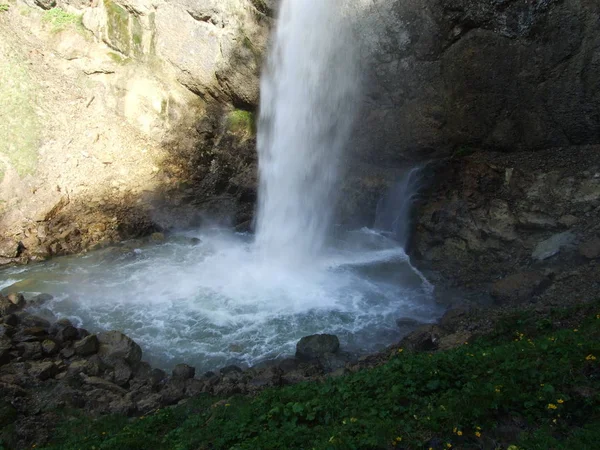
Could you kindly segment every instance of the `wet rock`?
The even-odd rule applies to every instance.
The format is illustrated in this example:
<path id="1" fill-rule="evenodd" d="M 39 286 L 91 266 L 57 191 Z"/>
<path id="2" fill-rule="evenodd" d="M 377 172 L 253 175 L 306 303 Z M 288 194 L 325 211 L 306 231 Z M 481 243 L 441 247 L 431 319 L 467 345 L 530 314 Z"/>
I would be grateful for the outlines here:
<path id="1" fill-rule="evenodd" d="M 500 303 L 517 302 L 519 301 L 530 300 L 533 296 L 538 295 L 551 285 L 551 279 L 545 275 L 535 272 L 521 272 L 507 277 L 494 283 L 491 289 L 490 294 L 494 299 Z"/>
<path id="2" fill-rule="evenodd" d="M 400 328 L 413 328 L 422 325 L 422 322 L 419 321 L 415 319 L 409 318 L 400 318 L 396 320 L 396 325 Z"/>
<path id="3" fill-rule="evenodd" d="M 76 354 L 80 356 L 88 356 L 94 354 L 98 351 L 99 344 L 98 339 L 96 335 L 90 335 L 75 343 L 73 348 Z"/>
<path id="4" fill-rule="evenodd" d="M 78 334 L 78 339 L 83 339 L 89 336 L 90 336 L 91 333 L 87 330 L 83 328 L 77 328 Z"/>
<path id="5" fill-rule="evenodd" d="M 0 323 L 2 323 L 10 326 L 15 327 L 19 324 L 20 321 L 18 316 L 14 314 L 10 314 L 0 319 Z"/>
<path id="6" fill-rule="evenodd" d="M 97 336 L 99 344 L 98 353 L 102 360 L 109 364 L 121 359 L 126 361 L 132 368 L 136 368 L 141 361 L 142 351 L 138 344 L 124 334 L 117 331 L 101 332 Z"/>
<path id="7" fill-rule="evenodd" d="M 184 380 L 176 378 L 171 378 L 165 385 L 161 392 L 161 400 L 163 404 L 167 405 L 171 405 L 176 403 L 181 400 L 185 397 L 185 391 L 186 385 Z"/>
<path id="8" fill-rule="evenodd" d="M 251 376 L 248 382 L 248 386 L 250 390 L 264 389 L 263 388 L 280 386 L 282 383 L 282 378 L 283 372 L 280 368 L 276 367 L 270 367 L 265 369 L 261 369 Z"/>
<path id="9" fill-rule="evenodd" d="M 27 313 L 22 312 L 17 314 L 17 316 L 19 319 L 19 323 L 22 327 L 26 328 L 31 327 L 42 327 L 46 329 L 50 329 L 50 322 L 43 318 L 35 315 L 31 315 Z"/>
<path id="10" fill-rule="evenodd" d="M 596 236 L 586 241 L 579 246 L 579 251 L 581 255 L 588 259 L 595 259 L 600 258 L 600 237 Z"/>
<path id="11" fill-rule="evenodd" d="M 172 375 L 175 378 L 186 380 L 193 378 L 194 378 L 195 374 L 195 368 L 187 365 L 185 364 L 177 364 L 173 370 Z"/>
<path id="12" fill-rule="evenodd" d="M 39 359 L 42 358 L 42 347 L 40 342 L 24 342 L 16 345 L 16 349 L 17 349 L 21 357 L 25 360 Z"/>
<path id="13" fill-rule="evenodd" d="M 120 386 L 126 386 L 129 382 L 133 375 L 133 371 L 127 362 L 122 359 L 120 359 L 114 362 L 113 379 L 114 383 Z"/>
<path id="14" fill-rule="evenodd" d="M 320 365 L 325 373 L 329 373 L 341 369 L 345 368 L 346 364 L 352 360 L 351 355 L 345 352 L 339 352 L 337 353 L 326 353 L 319 356 L 318 360 Z"/>
<path id="15" fill-rule="evenodd" d="M 548 239 L 537 244 L 532 254 L 532 258 L 539 261 L 547 259 L 559 253 L 563 249 L 572 246 L 576 239 L 576 235 L 567 231 L 567 232 L 556 234 Z"/>
<path id="16" fill-rule="evenodd" d="M 46 362 L 31 363 L 27 373 L 42 381 L 46 380 L 55 376 L 59 371 L 58 366 L 54 362 L 48 361 L 44 361 Z"/>
<path id="17" fill-rule="evenodd" d="M 55 337 L 61 342 L 65 342 L 74 341 L 78 338 L 79 334 L 76 328 L 72 326 L 68 325 L 56 331 Z"/>
<path id="18" fill-rule="evenodd" d="M 236 374 L 242 374 L 243 370 L 239 367 L 234 365 L 230 365 L 220 369 L 220 374 L 224 376 L 226 376 Z"/>
<path id="19" fill-rule="evenodd" d="M 339 349 L 340 344 L 337 335 L 321 334 L 319 335 L 313 335 L 304 337 L 297 343 L 296 350 L 296 357 L 302 359 L 313 359 L 318 357 L 327 353 L 336 353 Z"/>
<path id="20" fill-rule="evenodd" d="M 63 348 L 60 352 L 60 354 L 63 358 L 68 359 L 72 358 L 75 354 L 75 352 L 73 348 L 71 347 L 66 347 L 68 348 Z"/>
<path id="21" fill-rule="evenodd" d="M 19 307 L 12 302 L 6 297 L 5 297 L 0 294 L 0 317 L 9 315 L 14 313 L 18 311 Z"/>
<path id="22" fill-rule="evenodd" d="M 190 379 L 186 381 L 184 395 L 185 393 L 185 397 L 194 397 L 206 391 L 206 385 L 205 381 L 196 379 Z"/>
<path id="23" fill-rule="evenodd" d="M 400 346 L 408 348 L 417 351 L 432 351 L 437 350 L 440 337 L 443 334 L 437 325 L 426 325 L 421 327 L 408 335 L 400 341 Z"/>
<path id="24" fill-rule="evenodd" d="M 54 297 L 51 295 L 46 293 L 42 293 L 35 296 L 28 301 L 36 306 L 40 306 L 47 302 L 51 301 Z"/>
<path id="25" fill-rule="evenodd" d="M 9 301 L 16 305 L 20 310 L 22 308 L 27 304 L 23 295 L 19 293 L 12 293 L 7 296 L 7 297 Z"/>
<path id="26" fill-rule="evenodd" d="M 52 356 L 57 354 L 60 349 L 60 346 L 54 341 L 50 339 L 45 339 L 42 343 L 42 353 L 45 355 Z"/>
<path id="27" fill-rule="evenodd" d="M 49 330 L 50 334 L 55 335 L 62 329 L 66 327 L 74 327 L 72 323 L 69 319 L 63 318 L 57 321 L 51 325 Z"/>
<path id="28" fill-rule="evenodd" d="M 16 333 L 16 329 L 12 326 L 5 324 L 0 324 L 0 339 L 5 338 L 10 338 Z"/>

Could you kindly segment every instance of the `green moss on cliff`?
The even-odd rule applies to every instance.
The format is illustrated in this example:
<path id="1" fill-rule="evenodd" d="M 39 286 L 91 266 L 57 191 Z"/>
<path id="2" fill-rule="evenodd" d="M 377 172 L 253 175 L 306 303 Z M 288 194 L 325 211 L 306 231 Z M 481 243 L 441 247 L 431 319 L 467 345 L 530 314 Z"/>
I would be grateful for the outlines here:
<path id="1" fill-rule="evenodd" d="M 228 114 L 227 119 L 227 129 L 231 132 L 239 134 L 252 135 L 256 134 L 256 123 L 255 114 L 249 111 L 239 109 L 235 109 Z"/>
<path id="2" fill-rule="evenodd" d="M 130 17 L 128 12 L 123 8 L 111 0 L 104 0 L 104 4 L 107 16 L 108 39 L 111 44 L 112 45 L 126 55 L 131 55 L 131 42 L 129 30 L 129 23 Z"/>

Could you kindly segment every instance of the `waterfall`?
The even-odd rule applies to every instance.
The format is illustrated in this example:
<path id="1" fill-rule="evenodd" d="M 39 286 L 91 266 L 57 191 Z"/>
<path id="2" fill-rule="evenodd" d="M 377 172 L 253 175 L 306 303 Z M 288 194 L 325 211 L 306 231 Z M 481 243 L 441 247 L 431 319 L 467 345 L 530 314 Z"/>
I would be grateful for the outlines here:
<path id="1" fill-rule="evenodd" d="M 260 181 L 256 233 L 256 244 L 265 257 L 289 261 L 304 261 L 312 259 L 321 252 L 326 241 L 336 205 L 341 157 L 348 140 L 354 117 L 353 111 L 359 87 L 357 65 L 345 0 L 283 0 L 270 54 L 261 82 L 261 106 L 257 139 Z"/>

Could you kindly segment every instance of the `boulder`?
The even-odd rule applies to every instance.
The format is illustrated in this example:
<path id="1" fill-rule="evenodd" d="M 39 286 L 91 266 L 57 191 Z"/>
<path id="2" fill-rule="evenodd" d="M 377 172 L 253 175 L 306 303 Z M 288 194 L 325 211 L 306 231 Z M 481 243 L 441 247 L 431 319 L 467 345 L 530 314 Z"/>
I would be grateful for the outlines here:
<path id="1" fill-rule="evenodd" d="M 551 283 L 551 278 L 537 272 L 521 272 L 507 277 L 494 283 L 492 286 L 490 293 L 493 298 L 500 303 L 516 302 L 521 301 L 528 300 L 544 291 Z"/>
<path id="2" fill-rule="evenodd" d="M 36 363 L 31 363 L 27 373 L 42 381 L 46 380 L 55 376 L 59 372 L 59 368 L 54 362 L 48 361 Z"/>
<path id="3" fill-rule="evenodd" d="M 141 361 L 142 353 L 140 346 L 127 336 L 119 331 L 109 331 L 97 334 L 99 345 L 98 354 L 105 363 L 112 365 L 117 361 L 122 359 L 128 363 L 132 368 L 136 368 Z"/>
<path id="4" fill-rule="evenodd" d="M 305 336 L 297 343 L 296 350 L 296 357 L 302 359 L 314 359 L 329 353 L 336 353 L 339 349 L 340 345 L 338 337 L 334 335 L 324 334 Z"/>
<path id="5" fill-rule="evenodd" d="M 53 340 L 49 339 L 45 339 L 47 340 L 42 341 L 41 345 L 42 347 L 42 353 L 45 355 L 51 356 L 57 354 L 60 349 L 59 345 Z"/>
<path id="6" fill-rule="evenodd" d="M 7 296 L 8 299 L 20 309 L 24 307 L 27 304 L 23 295 L 19 293 L 12 293 Z"/>
<path id="7" fill-rule="evenodd" d="M 14 258 L 18 257 L 22 249 L 21 243 L 15 240 L 11 239 L 0 239 L 0 257 L 5 258 Z"/>
<path id="8" fill-rule="evenodd" d="M 19 307 L 12 302 L 6 297 L 5 297 L 0 294 L 0 317 L 2 317 L 7 316 L 16 312 L 19 310 Z"/>
<path id="9" fill-rule="evenodd" d="M 564 248 L 572 246 L 576 239 L 576 235 L 568 231 L 562 233 L 556 234 L 545 240 L 538 243 L 532 254 L 532 258 L 539 261 L 542 261 L 551 257 L 559 253 Z"/>
<path id="10" fill-rule="evenodd" d="M 98 339 L 96 335 L 90 335 L 75 343 L 73 348 L 76 354 L 80 356 L 88 356 L 93 354 L 98 351 L 99 344 Z"/>
<path id="11" fill-rule="evenodd" d="M 436 325 L 425 325 L 411 333 L 402 339 L 400 346 L 416 351 L 434 351 L 438 349 L 439 342 L 440 338 L 443 334 L 441 329 Z"/>
<path id="12" fill-rule="evenodd" d="M 592 238 L 583 242 L 579 247 L 579 251 L 581 255 L 588 259 L 595 259 L 600 258 L 600 237 L 596 236 Z"/>
<path id="13" fill-rule="evenodd" d="M 55 336 L 60 342 L 64 342 L 75 341 L 79 335 L 77 329 L 72 326 L 68 325 L 62 328 L 61 328 L 56 332 Z"/>
<path id="14" fill-rule="evenodd" d="M 195 368 L 187 365 L 185 364 L 177 364 L 173 370 L 172 374 L 174 378 L 178 378 L 181 379 L 186 380 L 194 378 L 195 374 Z"/>

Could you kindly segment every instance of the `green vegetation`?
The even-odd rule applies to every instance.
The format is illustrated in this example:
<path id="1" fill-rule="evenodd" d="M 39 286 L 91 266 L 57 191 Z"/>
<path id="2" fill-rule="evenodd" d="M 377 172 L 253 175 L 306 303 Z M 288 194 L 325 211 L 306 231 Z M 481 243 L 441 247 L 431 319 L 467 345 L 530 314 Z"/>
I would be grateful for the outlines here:
<path id="1" fill-rule="evenodd" d="M 346 376 L 265 391 L 256 398 L 238 397 L 219 402 L 206 395 L 177 408 L 161 410 L 149 416 L 131 420 L 121 417 L 108 417 L 94 421 L 82 417 L 65 421 L 54 436 L 55 445 L 47 449 L 238 449 L 452 449 L 512 449 L 542 450 L 555 449 L 591 450 L 597 448 L 600 437 L 600 302 L 582 309 L 560 312 L 549 321 L 518 315 L 504 320 L 491 336 L 450 351 L 431 354 L 397 350 L 385 365 Z M 554 330 L 555 318 L 562 314 L 570 318 L 568 329 Z M 573 329 L 573 319 L 579 323 Z"/>
<path id="2" fill-rule="evenodd" d="M 21 176 L 33 173 L 37 164 L 38 152 L 41 135 L 39 119 L 36 110 L 37 85 L 30 77 L 25 63 L 15 57 L 8 57 L 0 60 L 0 100 L 0 157 L 5 156 L 0 163 L 4 172 L 6 162 L 12 165 Z"/>
<path id="3" fill-rule="evenodd" d="M 11 5 L 2 3 L 0 5 L 0 12 L 5 12 L 9 11 Z"/>
<path id="4" fill-rule="evenodd" d="M 248 135 L 252 135 L 256 134 L 256 121 L 255 116 L 252 112 L 244 110 L 239 109 L 235 109 L 228 114 L 227 119 L 227 127 L 229 131 L 236 133 L 240 133 Z"/>
<path id="5" fill-rule="evenodd" d="M 55 7 L 45 12 L 42 17 L 43 22 L 50 25 L 51 31 L 56 33 L 64 30 L 70 27 L 83 28 L 81 15 L 70 13 L 59 7 Z"/>

